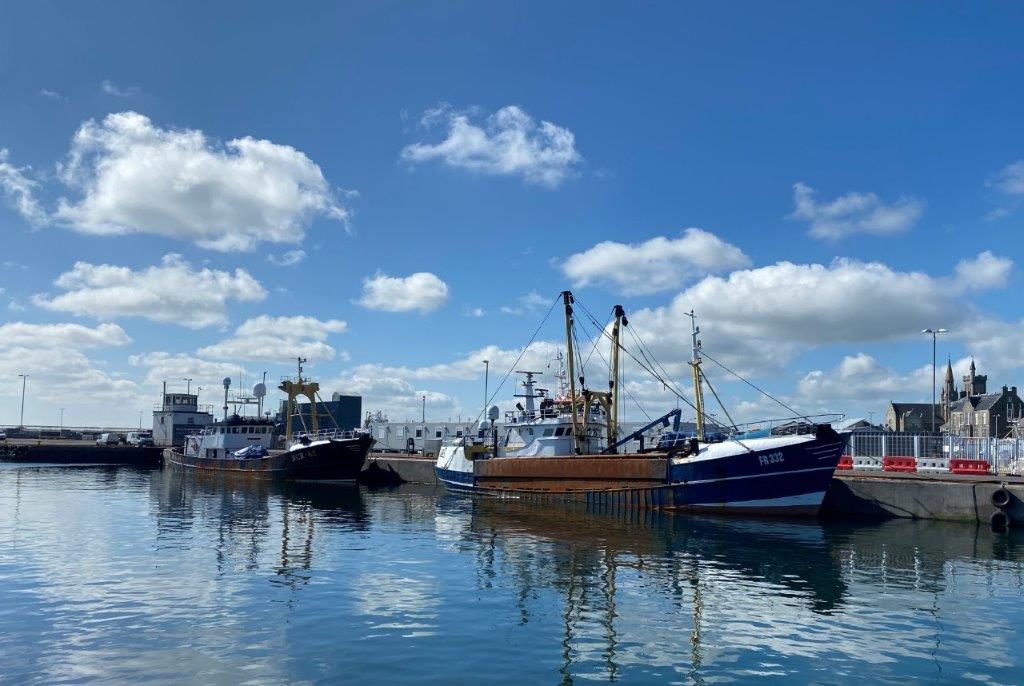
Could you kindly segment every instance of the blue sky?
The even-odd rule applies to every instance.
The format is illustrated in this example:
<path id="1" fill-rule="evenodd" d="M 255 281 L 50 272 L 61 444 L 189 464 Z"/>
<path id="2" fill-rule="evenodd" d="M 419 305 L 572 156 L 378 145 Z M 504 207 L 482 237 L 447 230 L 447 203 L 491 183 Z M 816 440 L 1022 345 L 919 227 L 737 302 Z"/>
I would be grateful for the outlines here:
<path id="1" fill-rule="evenodd" d="M 158 399 L 159 381 L 193 377 L 211 387 L 226 373 L 281 375 L 293 351 L 307 351 L 326 390 L 362 393 L 366 409 L 384 409 L 395 419 L 416 416 L 423 393 L 433 419 L 475 415 L 482 402 L 482 358 L 502 376 L 561 289 L 570 288 L 600 318 L 617 302 L 672 374 L 685 375 L 685 311 L 695 307 L 704 322 L 707 351 L 808 412 L 881 413 L 887 400 L 925 400 L 930 394 L 930 344 L 917 332 L 926 325 L 951 328 L 938 350 L 961 370 L 973 354 L 994 385 L 1015 384 L 1024 365 L 1018 297 L 1024 170 L 1022 9 L 1010 5 L 952 8 L 927 4 L 648 6 L 450 3 L 442 7 L 380 2 L 285 9 L 275 4 L 107 3 L 100 5 L 35 2 L 6 5 L 0 31 L 0 223 L 3 239 L 0 423 L 17 423 L 21 372 L 30 374 L 26 423 L 55 423 L 63 406 L 69 423 L 132 423 Z M 779 411 L 723 376 L 720 389 L 737 415 L 778 415 Z M 652 416 L 675 404 L 672 397 L 627 369 L 636 396 Z M 528 363 L 545 364 L 560 334 L 550 321 Z"/>

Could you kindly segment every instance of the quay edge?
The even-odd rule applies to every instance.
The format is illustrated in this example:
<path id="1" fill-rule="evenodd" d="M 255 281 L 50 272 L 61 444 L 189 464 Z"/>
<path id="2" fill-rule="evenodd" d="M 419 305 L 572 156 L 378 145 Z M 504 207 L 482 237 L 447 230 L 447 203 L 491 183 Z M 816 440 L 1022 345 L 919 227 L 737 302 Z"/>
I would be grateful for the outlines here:
<path id="1" fill-rule="evenodd" d="M 851 518 L 874 519 L 901 518 L 975 522 L 988 525 L 996 511 L 1005 512 L 1012 526 L 1024 525 L 1024 478 L 1014 476 L 931 475 L 875 472 L 862 474 L 837 474 L 833 479 L 822 506 L 822 516 L 829 518 Z M 1001 509 L 993 505 L 992 495 L 1001 488 L 1009 494 L 1009 503 Z"/>

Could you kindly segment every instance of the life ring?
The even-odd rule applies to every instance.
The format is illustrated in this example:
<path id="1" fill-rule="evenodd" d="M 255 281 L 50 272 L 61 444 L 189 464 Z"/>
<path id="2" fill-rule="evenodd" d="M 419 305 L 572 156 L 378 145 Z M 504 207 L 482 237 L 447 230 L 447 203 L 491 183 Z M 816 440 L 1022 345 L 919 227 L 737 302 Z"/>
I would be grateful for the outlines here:
<path id="1" fill-rule="evenodd" d="M 1011 499 L 1010 492 L 1006 489 L 1001 487 L 992 492 L 990 499 L 993 506 L 1001 510 L 1005 509 L 1010 505 Z"/>
<path id="2" fill-rule="evenodd" d="M 990 517 L 990 525 L 992 530 L 999 533 L 1007 531 L 1010 527 L 1010 518 L 1008 514 L 1001 510 L 996 510 Z"/>

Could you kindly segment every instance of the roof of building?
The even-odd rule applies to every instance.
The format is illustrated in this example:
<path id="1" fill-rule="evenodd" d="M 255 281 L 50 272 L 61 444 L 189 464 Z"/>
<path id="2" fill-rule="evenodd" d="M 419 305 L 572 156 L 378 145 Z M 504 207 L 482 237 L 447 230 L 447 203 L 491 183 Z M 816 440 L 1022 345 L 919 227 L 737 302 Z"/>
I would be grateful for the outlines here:
<path id="1" fill-rule="evenodd" d="M 924 415 L 925 414 L 930 414 L 933 408 L 940 412 L 942 407 L 938 404 L 933 405 L 929 403 L 901 403 L 891 402 L 892 409 L 898 414 L 908 413 Z"/>

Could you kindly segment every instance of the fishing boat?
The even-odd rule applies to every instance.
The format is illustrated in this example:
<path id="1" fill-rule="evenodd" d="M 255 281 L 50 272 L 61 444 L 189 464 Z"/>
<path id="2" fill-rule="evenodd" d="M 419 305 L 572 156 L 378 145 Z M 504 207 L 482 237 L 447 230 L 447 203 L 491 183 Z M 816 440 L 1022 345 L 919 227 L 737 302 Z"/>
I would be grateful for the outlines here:
<path id="1" fill-rule="evenodd" d="M 269 477 L 312 480 L 353 481 L 359 476 L 373 441 L 372 435 L 364 431 L 320 430 L 317 404 L 319 385 L 302 377 L 304 359 L 299 358 L 297 379 L 284 379 L 279 387 L 288 397 L 282 449 L 275 444 L 275 424 L 268 418 L 227 415 L 227 391 L 231 379 L 224 379 L 225 395 L 224 418 L 205 427 L 201 432 L 187 436 L 183 447 L 166 449 L 163 454 L 164 463 L 173 467 L 218 472 L 244 473 Z M 295 432 L 293 425 L 297 398 L 302 396 L 310 400 L 310 427 Z M 257 387 L 255 395 L 261 396 L 266 391 Z"/>
<path id="2" fill-rule="evenodd" d="M 805 417 L 782 433 L 769 428 L 745 431 L 722 425 L 708 415 L 704 407 L 701 341 L 695 317 L 691 312 L 693 401 L 677 393 L 696 412 L 696 430 L 690 435 L 679 431 L 680 409 L 668 412 L 637 432 L 622 437 L 618 431 L 621 333 L 629 323 L 621 306 L 615 306 L 609 332 L 612 371 L 607 392 L 587 389 L 581 373 L 577 389 L 574 347 L 574 296 L 568 291 L 562 292 L 566 326 L 567 390 L 552 399 L 535 387 L 536 372 L 525 372 L 523 400 L 505 419 L 503 436 L 496 429 L 497 407 L 489 408 L 490 432 L 481 431 L 441 447 L 435 466 L 437 479 L 451 489 L 511 497 L 579 501 L 596 506 L 648 508 L 670 510 L 706 510 L 749 514 L 816 515 L 848 438 L 836 432 L 829 424 Z M 633 454 L 620 454 L 619 449 L 652 427 L 670 428 L 655 446 Z M 669 387 L 672 382 L 657 373 L 657 367 L 634 359 Z"/>

